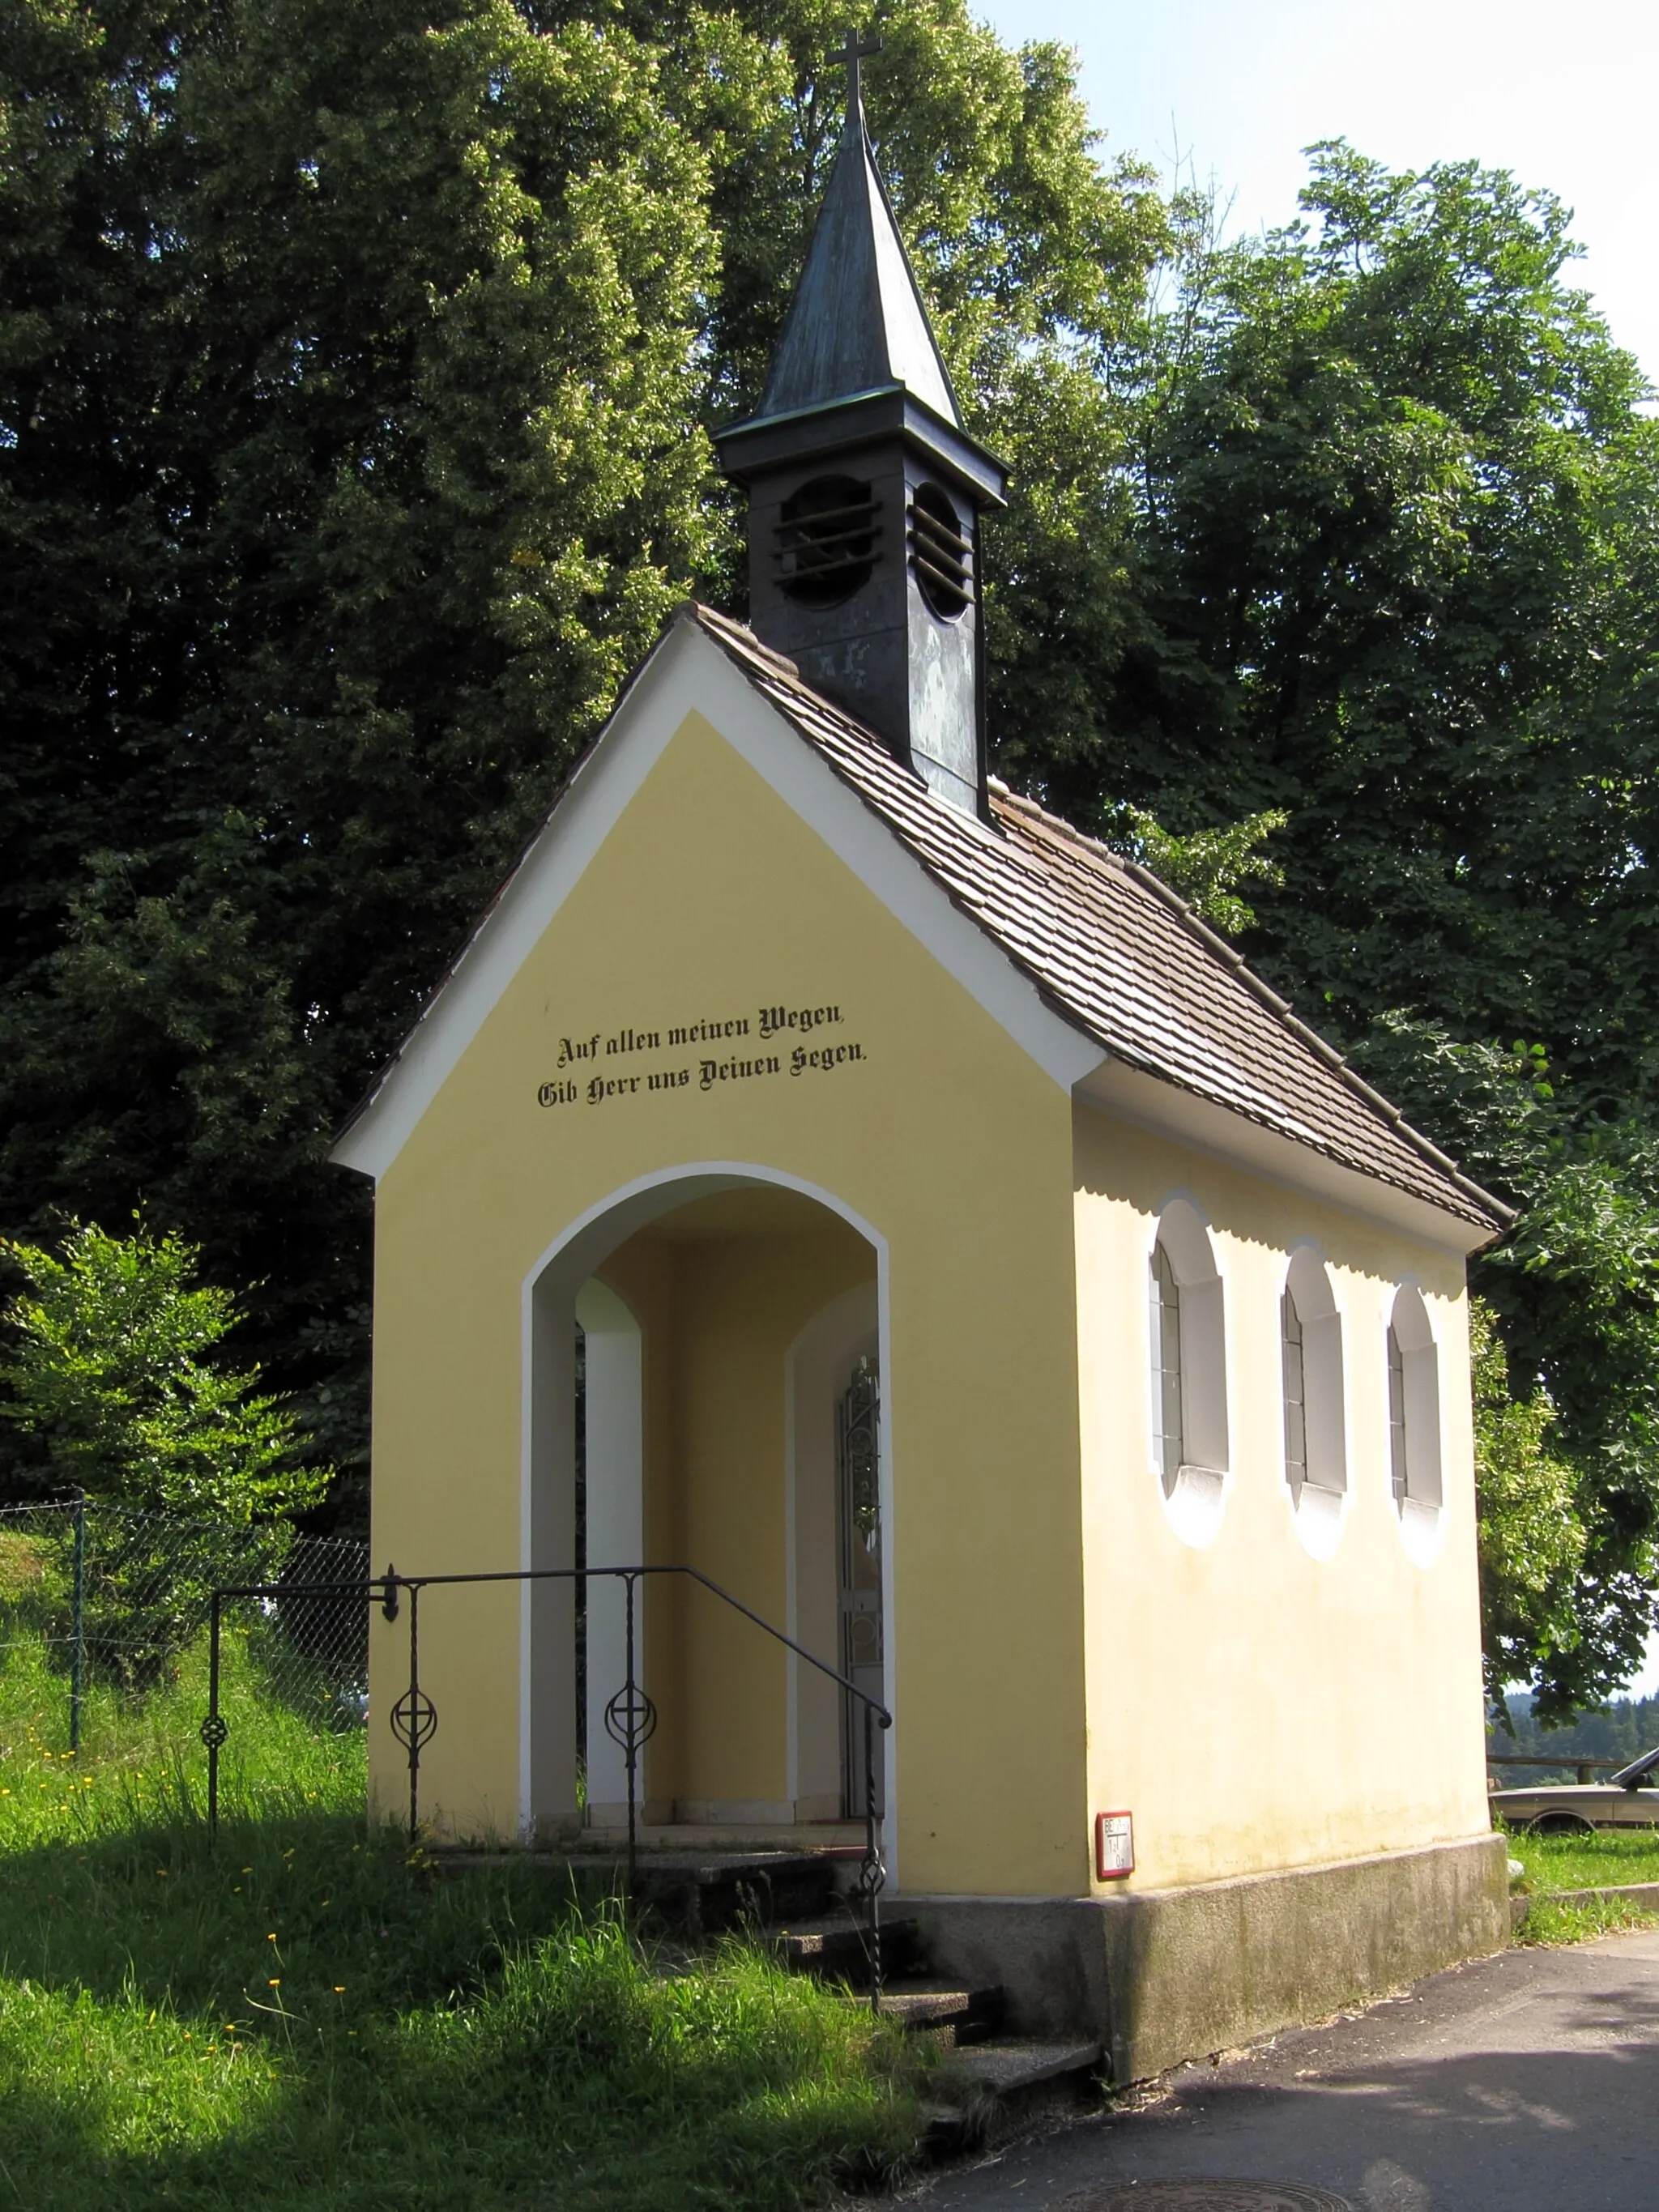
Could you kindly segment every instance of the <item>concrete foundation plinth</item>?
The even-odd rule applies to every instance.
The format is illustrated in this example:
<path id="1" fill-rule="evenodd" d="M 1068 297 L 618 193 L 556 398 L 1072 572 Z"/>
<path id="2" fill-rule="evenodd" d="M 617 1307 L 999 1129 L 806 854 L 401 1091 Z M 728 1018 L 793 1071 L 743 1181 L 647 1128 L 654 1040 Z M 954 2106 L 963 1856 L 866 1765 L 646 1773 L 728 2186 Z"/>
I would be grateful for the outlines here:
<path id="1" fill-rule="evenodd" d="M 1087 1898 L 1028 1899 L 907 1895 L 892 1905 L 917 1917 L 935 1970 L 974 1985 L 999 1981 L 1006 1989 L 1011 2026 L 1022 2033 L 1048 2036 L 1081 2032 L 1098 2038 L 1108 2050 L 1115 2081 L 1140 2080 L 1182 2062 L 1308 2021 L 1451 1965 L 1504 1948 L 1510 1936 L 1505 1840 L 1493 1834 L 1462 1842 L 1179 1888 Z"/>

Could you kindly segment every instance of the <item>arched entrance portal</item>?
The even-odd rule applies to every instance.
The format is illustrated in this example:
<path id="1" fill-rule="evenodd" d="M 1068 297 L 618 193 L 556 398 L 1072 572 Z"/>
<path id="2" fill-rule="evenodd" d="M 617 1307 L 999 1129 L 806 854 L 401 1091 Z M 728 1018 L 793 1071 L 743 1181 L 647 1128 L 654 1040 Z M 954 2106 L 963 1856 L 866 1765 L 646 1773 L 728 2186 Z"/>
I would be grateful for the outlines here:
<path id="1" fill-rule="evenodd" d="M 528 1395 L 522 1528 L 526 1565 L 680 1564 L 696 1567 L 834 1668 L 846 1666 L 851 1600 L 861 1682 L 879 1696 L 886 1690 L 887 1476 L 878 1385 L 884 1328 L 880 1239 L 825 1195 L 744 1169 L 696 1169 L 615 1197 L 556 1244 L 526 1290 Z M 745 1833 L 820 1826 L 863 1813 L 862 1765 L 835 1685 L 694 1583 L 663 1577 L 640 1586 L 636 1671 L 657 1709 L 658 1728 L 645 1753 L 640 1806 L 646 1822 Z M 529 1585 L 524 1606 L 520 1814 L 529 1832 L 617 1829 L 624 1818 L 625 1761 L 605 1728 L 605 1706 L 624 1680 L 626 1650 L 622 1585 L 590 1576 L 581 1633 L 569 1584 Z M 854 1398 L 870 1418 L 856 1470 L 848 1460 L 847 1412 Z M 877 1802 L 890 1790 L 889 1735 Z M 574 1382 L 579 1347 L 584 1382 L 579 1409 Z"/>

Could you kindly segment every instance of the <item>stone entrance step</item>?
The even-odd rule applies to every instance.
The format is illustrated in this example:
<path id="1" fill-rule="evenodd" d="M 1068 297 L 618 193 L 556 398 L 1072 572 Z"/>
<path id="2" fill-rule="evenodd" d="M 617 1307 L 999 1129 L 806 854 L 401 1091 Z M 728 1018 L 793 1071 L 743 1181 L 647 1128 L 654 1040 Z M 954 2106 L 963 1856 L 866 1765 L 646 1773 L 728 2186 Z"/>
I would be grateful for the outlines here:
<path id="1" fill-rule="evenodd" d="M 848 1888 L 863 1850 L 842 1841 L 797 1849 L 738 1848 L 699 1838 L 678 1848 L 654 1839 L 637 1854 L 635 1894 L 647 1926 L 669 1941 L 667 1956 L 684 1955 L 731 1931 L 740 1931 L 769 1948 L 785 1967 L 858 1992 L 869 1990 L 872 1978 L 868 1933 L 860 1902 Z M 1037 2111 L 1079 2098 L 1098 2077 L 1102 2056 L 1097 2042 L 1023 2038 L 1006 2033 L 1004 1990 L 930 1977 L 919 1923 L 900 1907 L 882 1920 L 883 2014 L 906 2032 L 936 2045 L 940 2061 L 930 2081 L 934 2100 L 925 2110 L 925 2148 L 940 2157 L 1006 2137 Z M 569 1879 L 580 1869 L 609 1887 L 622 1886 L 626 1856 L 592 1834 L 575 1850 L 550 1855 L 460 1852 L 441 1855 L 453 1866 L 533 1859 Z"/>
<path id="2" fill-rule="evenodd" d="M 835 1888 L 837 1861 L 821 1852 L 763 1851 L 715 1855 L 659 1851 L 641 1855 L 637 1863 L 635 1888 L 640 1903 L 654 1911 L 671 1931 L 694 1941 L 746 1926 L 757 1934 L 790 1919 L 814 1921 L 826 1916 Z"/>
<path id="3" fill-rule="evenodd" d="M 869 1932 L 860 1909 L 854 1908 L 813 1919 L 790 1917 L 770 1932 L 767 1939 L 781 1962 L 794 1971 L 860 1990 L 868 1989 L 872 1977 Z M 881 1942 L 884 1982 L 888 1983 L 919 1966 L 920 1931 L 915 1919 L 902 1916 L 881 1920 Z"/>
<path id="4" fill-rule="evenodd" d="M 995 2034 L 1003 2021 L 1004 1994 L 1000 1985 L 972 1989 L 918 1976 L 908 1976 L 884 1985 L 879 2010 L 909 2032 L 927 2034 L 945 2047 L 953 2049 L 983 2041 Z"/>
<path id="5" fill-rule="evenodd" d="M 1074 2106 L 1096 2090 L 1103 2058 L 1102 2045 L 1097 2041 L 994 2037 L 954 2052 L 939 2073 L 935 2100 L 923 2108 L 924 2148 L 936 2159 L 958 2154 L 1003 2139 L 1042 2116 Z"/>

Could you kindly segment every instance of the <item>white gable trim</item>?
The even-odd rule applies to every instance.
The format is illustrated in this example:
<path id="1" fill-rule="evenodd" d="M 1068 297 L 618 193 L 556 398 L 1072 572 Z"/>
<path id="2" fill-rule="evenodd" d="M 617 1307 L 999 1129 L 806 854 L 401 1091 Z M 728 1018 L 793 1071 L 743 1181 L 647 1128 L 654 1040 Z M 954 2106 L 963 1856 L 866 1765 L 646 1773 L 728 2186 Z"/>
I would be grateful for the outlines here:
<path id="1" fill-rule="evenodd" d="M 377 1178 L 386 1173 L 690 713 L 696 710 L 1055 1083 L 1068 1091 L 1106 1058 L 1100 1048 L 1053 1012 L 1019 969 L 949 898 L 894 835 L 693 623 L 682 618 L 647 659 L 607 728 L 415 1027 L 375 1091 L 331 1151 L 332 1161 Z"/>

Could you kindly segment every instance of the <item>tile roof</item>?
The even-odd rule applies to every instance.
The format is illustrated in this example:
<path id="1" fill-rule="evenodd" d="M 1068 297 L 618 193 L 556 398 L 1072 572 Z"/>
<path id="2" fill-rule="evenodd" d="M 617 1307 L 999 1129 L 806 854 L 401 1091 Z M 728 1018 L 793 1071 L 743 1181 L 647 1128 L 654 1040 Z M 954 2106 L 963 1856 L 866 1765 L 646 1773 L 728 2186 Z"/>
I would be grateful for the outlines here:
<path id="1" fill-rule="evenodd" d="M 1477 1226 L 1496 1233 L 1510 1216 L 1367 1085 L 1156 877 L 994 782 L 989 826 L 938 799 L 878 739 L 804 684 L 791 665 L 730 620 L 695 604 L 682 609 L 881 819 L 951 898 L 1031 980 L 1049 1006 L 1115 1058 Z"/>

